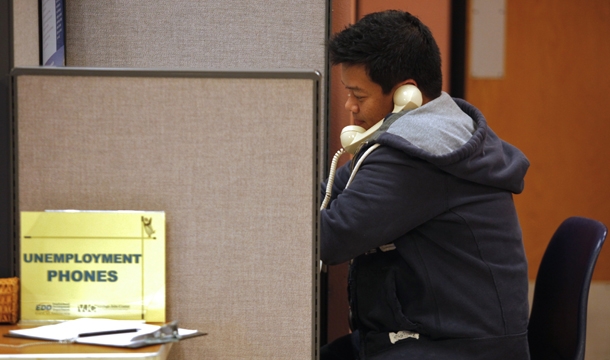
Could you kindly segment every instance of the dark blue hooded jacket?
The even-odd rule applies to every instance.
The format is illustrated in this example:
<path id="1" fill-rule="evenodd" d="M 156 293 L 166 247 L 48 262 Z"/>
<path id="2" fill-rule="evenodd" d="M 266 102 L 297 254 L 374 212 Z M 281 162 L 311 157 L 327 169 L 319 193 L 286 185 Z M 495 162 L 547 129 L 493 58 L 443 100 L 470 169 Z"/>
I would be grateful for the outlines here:
<path id="1" fill-rule="evenodd" d="M 373 140 L 363 147 L 352 161 L 357 161 L 360 154 L 374 143 L 381 144 L 364 161 L 347 190 L 345 186 L 352 170 L 351 162 L 337 170 L 331 201 L 327 209 L 321 211 L 321 259 L 328 264 L 338 264 L 351 260 L 349 287 L 353 323 L 360 336 L 360 359 L 528 359 L 527 332 L 528 312 L 528 276 L 521 231 L 512 196 L 522 191 L 529 162 L 518 149 L 498 138 L 492 131 L 479 111 L 463 100 L 453 99 L 444 94 L 414 111 L 389 115 Z M 380 251 L 378 247 L 392 243 L 396 250 Z"/>

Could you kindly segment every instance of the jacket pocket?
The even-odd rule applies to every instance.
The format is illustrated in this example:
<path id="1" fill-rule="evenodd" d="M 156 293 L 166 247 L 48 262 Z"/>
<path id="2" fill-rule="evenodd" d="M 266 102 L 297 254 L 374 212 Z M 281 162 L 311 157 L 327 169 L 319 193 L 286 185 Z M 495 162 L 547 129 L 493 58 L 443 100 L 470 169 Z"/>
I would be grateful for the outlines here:
<path id="1" fill-rule="evenodd" d="M 379 332 L 394 332 L 403 330 L 418 331 L 420 327 L 409 319 L 403 312 L 403 308 L 398 290 L 399 284 L 405 276 L 404 261 L 397 251 L 388 251 L 359 256 L 354 262 L 351 282 L 352 308 L 359 330 L 365 333 L 370 331 Z M 404 286 L 400 289 L 404 291 Z"/>
<path id="2" fill-rule="evenodd" d="M 398 328 L 394 330 L 406 330 L 418 332 L 421 331 L 421 327 L 416 323 L 411 321 L 403 312 L 403 307 L 401 301 L 398 296 L 399 277 L 397 274 L 397 269 L 393 269 L 393 271 L 389 272 L 385 280 L 386 296 L 386 300 L 393 316 Z"/>

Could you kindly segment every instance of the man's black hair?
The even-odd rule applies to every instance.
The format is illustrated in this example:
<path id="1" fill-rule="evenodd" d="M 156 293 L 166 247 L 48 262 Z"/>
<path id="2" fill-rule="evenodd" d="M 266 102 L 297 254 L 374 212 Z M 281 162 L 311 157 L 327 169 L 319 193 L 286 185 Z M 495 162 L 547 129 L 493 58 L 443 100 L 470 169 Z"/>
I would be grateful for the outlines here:
<path id="1" fill-rule="evenodd" d="M 439 97 L 442 89 L 442 79 L 440 51 L 428 27 L 416 17 L 407 12 L 395 10 L 386 11 L 368 14 L 356 23 L 347 27 L 332 37 L 329 42 L 330 62 L 334 65 L 343 64 L 348 66 L 355 65 L 363 65 L 372 81 L 380 85 L 384 93 L 388 94 L 397 83 L 409 79 L 414 79 L 422 93 L 432 99 Z"/>

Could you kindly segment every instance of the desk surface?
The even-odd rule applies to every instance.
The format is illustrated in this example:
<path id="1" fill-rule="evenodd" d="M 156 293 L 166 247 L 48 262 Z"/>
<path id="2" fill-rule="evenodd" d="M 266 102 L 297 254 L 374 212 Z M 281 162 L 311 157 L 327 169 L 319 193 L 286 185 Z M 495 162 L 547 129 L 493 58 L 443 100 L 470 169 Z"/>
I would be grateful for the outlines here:
<path id="1" fill-rule="evenodd" d="M 11 325 L 0 325 L 0 359 L 38 359 L 42 360 L 51 359 L 84 359 L 91 360 L 112 358 L 116 360 L 129 359 L 165 360 L 171 347 L 171 343 L 160 345 L 154 345 L 136 349 L 130 349 L 101 346 L 78 344 L 66 344 L 49 341 L 45 341 L 5 337 L 9 330 L 25 328 L 27 326 Z"/>

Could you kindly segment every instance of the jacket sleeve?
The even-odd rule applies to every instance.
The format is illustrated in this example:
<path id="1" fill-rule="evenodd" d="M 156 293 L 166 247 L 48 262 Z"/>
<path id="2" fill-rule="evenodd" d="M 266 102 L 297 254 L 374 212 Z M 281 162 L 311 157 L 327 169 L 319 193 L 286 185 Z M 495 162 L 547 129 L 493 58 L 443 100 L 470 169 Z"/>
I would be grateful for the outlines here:
<path id="1" fill-rule="evenodd" d="M 337 264 L 347 261 L 372 249 L 391 242 L 429 219 L 446 210 L 446 202 L 445 175 L 435 167 L 422 160 L 410 157 L 402 152 L 386 146 L 382 146 L 371 153 L 364 161 L 348 188 L 344 189 L 349 173 L 349 164 L 339 169 L 335 185 L 341 187 L 337 192 L 327 209 L 321 211 L 320 217 L 321 225 L 321 260 L 328 264 Z"/>

